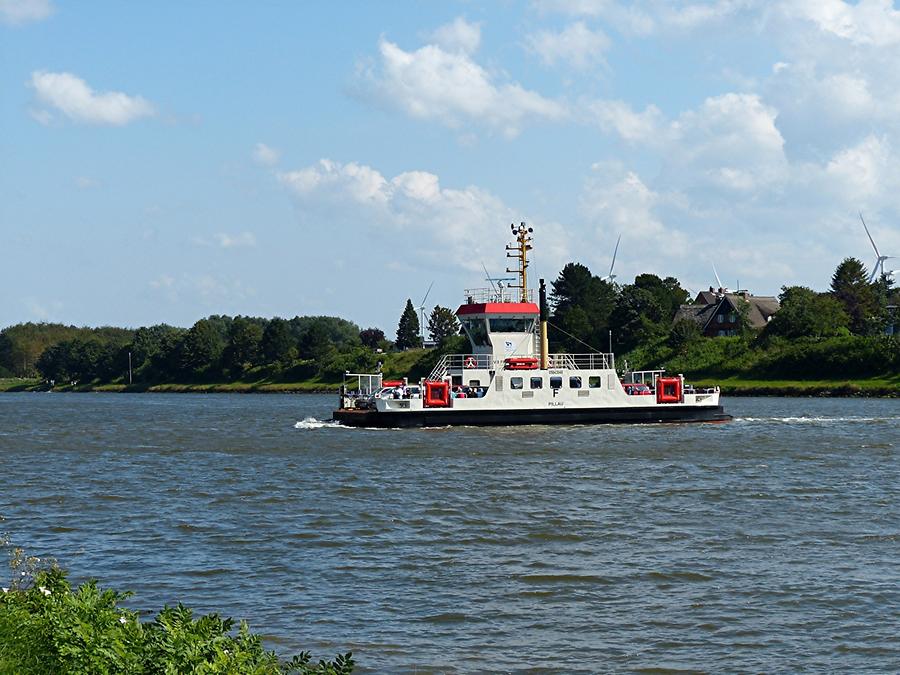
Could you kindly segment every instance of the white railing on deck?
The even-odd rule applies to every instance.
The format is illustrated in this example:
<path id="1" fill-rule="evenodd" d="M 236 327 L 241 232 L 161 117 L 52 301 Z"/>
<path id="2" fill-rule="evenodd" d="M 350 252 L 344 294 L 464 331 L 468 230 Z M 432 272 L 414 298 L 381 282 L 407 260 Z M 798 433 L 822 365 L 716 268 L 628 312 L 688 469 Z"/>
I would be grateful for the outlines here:
<path id="1" fill-rule="evenodd" d="M 466 304 L 497 303 L 518 303 L 522 302 L 522 294 L 521 289 L 517 288 L 504 287 L 502 288 L 489 288 L 467 289 L 464 292 Z M 526 293 L 527 302 L 533 302 L 533 297 L 532 290 L 528 289 Z"/>
<path id="2" fill-rule="evenodd" d="M 493 354 L 449 354 L 441 357 L 429 375 L 428 380 L 441 380 L 453 373 L 469 370 L 490 370 L 498 367 L 493 361 Z M 591 354 L 554 354 L 548 355 L 548 367 L 552 369 L 585 370 L 615 369 L 614 355 L 610 353 L 593 353 Z M 498 368 L 503 370 L 503 360 Z M 539 359 L 539 355 L 533 358 Z"/>
<path id="3" fill-rule="evenodd" d="M 572 354 L 562 353 L 548 355 L 548 367 L 554 369 L 587 370 L 614 369 L 614 355 L 611 353 L 600 353 Z"/>
<path id="4" fill-rule="evenodd" d="M 429 380 L 440 380 L 447 376 L 451 371 L 483 369 L 489 369 L 493 368 L 491 354 L 449 354 L 441 357 L 429 376 Z"/>

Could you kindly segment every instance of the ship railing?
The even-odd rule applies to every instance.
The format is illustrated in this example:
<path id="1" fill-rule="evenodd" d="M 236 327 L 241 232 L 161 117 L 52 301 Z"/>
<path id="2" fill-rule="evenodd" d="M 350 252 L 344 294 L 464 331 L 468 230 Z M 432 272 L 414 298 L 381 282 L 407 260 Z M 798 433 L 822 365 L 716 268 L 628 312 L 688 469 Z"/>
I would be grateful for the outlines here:
<path id="1" fill-rule="evenodd" d="M 501 288 L 487 288 L 465 289 L 464 294 L 466 304 L 501 303 L 518 303 L 522 302 L 522 293 L 521 289 L 512 287 L 503 287 Z M 532 290 L 528 289 L 525 294 L 526 302 L 533 302 L 533 295 Z"/>
<path id="2" fill-rule="evenodd" d="M 442 356 L 436 364 L 427 379 L 434 381 L 444 379 L 452 373 L 471 370 L 499 370 L 504 369 L 504 359 L 496 360 L 492 354 L 448 354 Z M 548 367 L 554 369 L 583 370 L 611 370 L 615 368 L 615 362 L 613 353 L 601 353 L 573 354 L 564 353 L 548 355 Z"/>
<path id="3" fill-rule="evenodd" d="M 575 354 L 562 353 L 548 355 L 548 367 L 552 369 L 589 370 L 614 369 L 615 365 L 614 355 L 611 353 L 597 353 Z"/>
<path id="4" fill-rule="evenodd" d="M 483 369 L 491 369 L 495 368 L 491 354 L 448 354 L 441 357 L 430 373 L 428 380 L 441 380 L 448 376 L 451 371 Z"/>

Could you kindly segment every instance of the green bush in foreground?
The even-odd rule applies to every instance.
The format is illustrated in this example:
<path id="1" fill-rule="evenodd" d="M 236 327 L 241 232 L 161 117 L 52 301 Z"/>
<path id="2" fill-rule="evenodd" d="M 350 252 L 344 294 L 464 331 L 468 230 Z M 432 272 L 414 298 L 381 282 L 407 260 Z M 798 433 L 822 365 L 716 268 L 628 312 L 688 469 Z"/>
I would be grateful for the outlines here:
<path id="1" fill-rule="evenodd" d="M 259 636 L 251 634 L 245 622 L 241 622 L 237 634 L 232 634 L 234 620 L 213 614 L 194 618 L 191 610 L 181 605 L 164 608 L 151 623 L 141 623 L 136 612 L 118 606 L 130 594 L 100 589 L 94 580 L 72 589 L 63 570 L 55 567 L 35 572 L 33 578 L 22 573 L 29 583 L 17 583 L 0 591 L 0 673 L 33 674 L 157 674 L 172 675 L 186 673 L 255 675 L 289 673 L 304 675 L 345 675 L 351 673 L 354 665 L 350 652 L 330 662 L 312 663 L 308 651 L 286 662 L 280 661 L 274 653 L 264 650 Z"/>

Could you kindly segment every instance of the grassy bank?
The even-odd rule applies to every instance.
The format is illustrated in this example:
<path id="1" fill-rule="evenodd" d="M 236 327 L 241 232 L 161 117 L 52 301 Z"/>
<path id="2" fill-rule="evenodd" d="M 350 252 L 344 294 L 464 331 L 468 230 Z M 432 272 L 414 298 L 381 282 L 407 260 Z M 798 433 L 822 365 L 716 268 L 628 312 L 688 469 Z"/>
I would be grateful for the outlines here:
<path id="1" fill-rule="evenodd" d="M 275 374 L 264 368 L 257 368 L 246 372 L 242 378 L 232 381 L 145 383 L 137 382 L 130 385 L 121 379 L 110 383 L 96 382 L 79 383 L 75 385 L 60 383 L 53 387 L 54 392 L 71 392 L 178 393 L 337 393 L 341 383 L 341 378 L 318 375 L 304 379 L 299 379 L 289 373 Z M 385 379 L 398 379 L 408 375 L 412 379 L 427 375 L 437 357 L 435 350 L 412 349 L 401 352 L 392 352 L 379 355 Z M 0 392 L 46 391 L 50 388 L 41 379 L 0 378 Z M 355 387 L 355 378 L 351 384 Z"/>
<path id="2" fill-rule="evenodd" d="M 900 377 L 845 380 L 773 380 L 745 379 L 736 377 L 690 380 L 697 386 L 720 386 L 723 394 L 727 396 L 791 396 L 802 397 L 806 396 L 827 397 L 900 397 Z"/>

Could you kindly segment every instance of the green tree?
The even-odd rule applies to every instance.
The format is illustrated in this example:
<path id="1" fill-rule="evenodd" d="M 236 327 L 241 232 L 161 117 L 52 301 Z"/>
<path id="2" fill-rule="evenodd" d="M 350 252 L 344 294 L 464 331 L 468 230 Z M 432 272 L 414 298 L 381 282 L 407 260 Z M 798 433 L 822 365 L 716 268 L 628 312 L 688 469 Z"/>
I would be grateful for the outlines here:
<path id="1" fill-rule="evenodd" d="M 443 344 L 448 337 L 459 333 L 460 327 L 459 323 L 455 314 L 451 309 L 437 305 L 433 309 L 428 320 L 428 328 L 431 339 L 438 344 Z"/>
<path id="2" fill-rule="evenodd" d="M 376 349 L 380 347 L 385 339 L 384 333 L 381 329 L 375 328 L 367 328 L 360 331 L 359 337 L 363 345 L 372 349 Z"/>
<path id="3" fill-rule="evenodd" d="M 181 344 L 180 364 L 181 370 L 187 376 L 206 376 L 211 374 L 219 368 L 221 357 L 225 347 L 225 340 L 222 335 L 221 330 L 222 323 L 217 316 L 207 319 L 202 319 L 198 321 L 187 331 Z"/>
<path id="4" fill-rule="evenodd" d="M 117 347 L 124 346 L 132 339 L 133 332 L 127 329 L 111 327 L 90 328 L 48 323 L 33 323 L 29 322 L 8 327 L 0 331 L 0 368 L 18 376 L 31 377 L 37 374 L 36 362 L 45 349 L 61 342 L 78 338 L 82 340 L 96 340 L 103 344 L 111 344 Z"/>
<path id="5" fill-rule="evenodd" d="M 668 343 L 671 348 L 678 350 L 682 350 L 688 345 L 703 338 L 698 322 L 688 319 L 681 319 L 673 324 L 669 334 Z"/>
<path id="6" fill-rule="evenodd" d="M 183 375 L 182 360 L 183 344 L 188 331 L 183 328 L 173 328 L 168 331 L 161 332 L 158 341 L 158 349 L 150 355 L 150 364 L 142 369 L 143 376 L 150 380 L 164 381 L 162 380 L 177 381 Z"/>
<path id="7" fill-rule="evenodd" d="M 151 375 L 152 367 L 152 360 L 162 349 L 166 336 L 174 332 L 180 334 L 184 330 L 164 324 L 159 324 L 148 327 L 142 327 L 137 329 L 128 348 L 132 355 L 132 369 L 134 374 L 139 379 L 147 375 Z"/>
<path id="8" fill-rule="evenodd" d="M 264 331 L 261 342 L 261 349 L 265 362 L 280 367 L 287 367 L 297 356 L 297 349 L 287 321 L 278 316 L 269 321 Z"/>
<path id="9" fill-rule="evenodd" d="M 400 350 L 421 347 L 420 325 L 418 316 L 414 307 L 410 299 L 408 299 L 404 310 L 398 323 L 397 336 L 395 343 L 396 348 Z"/>
<path id="10" fill-rule="evenodd" d="M 680 282 L 675 278 L 670 276 L 663 279 L 654 274 L 641 274 L 636 277 L 633 286 L 644 289 L 651 293 L 659 305 L 663 321 L 671 321 L 681 305 L 687 302 L 690 297 L 688 292 L 680 286 Z"/>
<path id="11" fill-rule="evenodd" d="M 551 282 L 550 303 L 553 310 L 553 316 L 551 320 L 551 337 L 554 343 L 566 351 L 575 352 L 585 350 L 585 344 L 598 348 L 606 343 L 606 336 L 616 299 L 616 291 L 614 286 L 593 275 L 587 267 L 579 263 L 568 263 L 561 271 L 557 279 Z"/>
<path id="12" fill-rule="evenodd" d="M 823 338 L 847 334 L 850 320 L 841 302 L 831 295 L 818 293 L 808 288 L 800 286 L 783 287 L 779 296 L 780 308 L 765 328 L 765 334 L 789 338 Z"/>
<path id="13" fill-rule="evenodd" d="M 354 323 L 338 317 L 320 316 L 305 316 L 303 317 L 295 317 L 288 322 L 292 333 L 298 344 L 303 340 L 305 334 L 313 325 L 317 326 L 317 330 L 324 333 L 331 344 L 339 350 L 360 344 L 359 331 L 359 326 Z"/>
<path id="14" fill-rule="evenodd" d="M 868 273 L 862 262 L 855 258 L 850 257 L 843 260 L 836 269 L 832 277 L 831 286 L 831 294 L 842 303 L 846 312 L 850 319 L 850 328 L 853 333 L 862 334 L 876 332 L 880 318 L 883 323 L 884 313 L 883 308 L 879 306 L 878 296 L 873 284 L 869 284 L 867 279 Z"/>
<path id="15" fill-rule="evenodd" d="M 320 362 L 332 350 L 336 348 L 333 342 L 326 322 L 322 321 L 316 321 L 310 324 L 299 340 L 298 348 L 299 356 L 305 359 L 310 359 Z"/>
<path id="16" fill-rule="evenodd" d="M 223 353 L 223 365 L 236 375 L 240 375 L 243 371 L 259 363 L 260 359 L 260 347 L 263 337 L 263 327 L 257 322 L 245 317 L 238 316 L 231 322 L 228 344 Z"/>
<path id="17" fill-rule="evenodd" d="M 610 318 L 611 327 L 614 333 L 617 348 L 626 351 L 633 349 L 643 342 L 665 335 L 669 328 L 670 318 L 655 294 L 650 290 L 633 285 L 625 285 L 621 290 Z"/>

